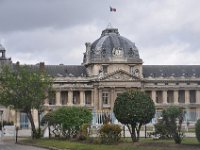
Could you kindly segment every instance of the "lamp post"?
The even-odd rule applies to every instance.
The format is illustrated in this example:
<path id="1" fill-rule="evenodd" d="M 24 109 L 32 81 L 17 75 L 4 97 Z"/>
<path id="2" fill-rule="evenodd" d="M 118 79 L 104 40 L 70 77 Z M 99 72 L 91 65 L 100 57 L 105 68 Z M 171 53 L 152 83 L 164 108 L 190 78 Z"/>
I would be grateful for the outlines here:
<path id="1" fill-rule="evenodd" d="M 1 122 L 1 138 L 3 135 L 3 110 L 0 110 Z"/>

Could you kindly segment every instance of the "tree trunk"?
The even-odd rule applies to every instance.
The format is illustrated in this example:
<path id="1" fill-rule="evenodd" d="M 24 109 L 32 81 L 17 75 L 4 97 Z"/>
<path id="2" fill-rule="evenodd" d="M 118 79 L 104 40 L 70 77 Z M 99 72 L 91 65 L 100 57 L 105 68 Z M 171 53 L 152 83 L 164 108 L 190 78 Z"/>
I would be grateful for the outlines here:
<path id="1" fill-rule="evenodd" d="M 137 141 L 139 141 L 140 134 L 140 130 L 142 126 L 142 124 L 139 124 L 138 128 L 136 129 L 137 133 Z"/>
<path id="2" fill-rule="evenodd" d="M 27 115 L 31 124 L 32 133 L 32 137 L 34 140 L 37 136 L 36 137 L 37 133 L 33 119 L 33 117 L 30 110 L 29 112 L 28 110 Z"/>
<path id="3" fill-rule="evenodd" d="M 127 126 L 129 130 L 132 140 L 133 143 L 137 141 L 136 137 L 135 128 L 136 126 L 132 124 L 131 123 L 131 128 L 127 123 Z"/>

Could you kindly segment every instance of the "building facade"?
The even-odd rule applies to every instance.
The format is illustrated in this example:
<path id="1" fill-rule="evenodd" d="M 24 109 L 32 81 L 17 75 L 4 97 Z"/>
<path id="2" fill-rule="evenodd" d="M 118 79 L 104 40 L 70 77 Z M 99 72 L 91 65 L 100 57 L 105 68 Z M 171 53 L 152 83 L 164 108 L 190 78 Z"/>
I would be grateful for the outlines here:
<path id="1" fill-rule="evenodd" d="M 118 94 L 128 90 L 141 90 L 146 92 L 151 97 L 155 104 L 156 108 L 156 115 L 158 118 L 163 108 L 172 105 L 178 106 L 185 110 L 185 118 L 187 121 L 194 122 L 200 117 L 200 65 L 143 65 L 143 61 L 140 57 L 138 49 L 134 43 L 119 34 L 118 29 L 114 28 L 108 28 L 103 30 L 101 36 L 92 43 L 86 43 L 86 50 L 84 54 L 82 65 L 45 65 L 45 63 L 40 63 L 36 65 L 30 65 L 31 67 L 45 70 L 50 75 L 54 77 L 54 81 L 52 94 L 55 95 L 50 99 L 46 99 L 44 103 L 45 112 L 44 113 L 62 106 L 83 106 L 88 107 L 92 112 L 105 111 L 112 112 L 115 100 Z M 22 113 L 9 110 L 2 107 L 5 112 L 4 119 L 9 118 L 13 119 L 16 125 L 20 126 L 21 128 L 29 126 L 26 116 Z M 11 65 L 20 65 L 17 63 L 15 64 L 5 57 L 5 49 L 0 45 L 0 51 L 2 54 L 0 61 L 5 63 L 5 61 Z M 37 111 L 33 110 L 33 114 L 36 122 L 38 121 L 37 115 Z"/>

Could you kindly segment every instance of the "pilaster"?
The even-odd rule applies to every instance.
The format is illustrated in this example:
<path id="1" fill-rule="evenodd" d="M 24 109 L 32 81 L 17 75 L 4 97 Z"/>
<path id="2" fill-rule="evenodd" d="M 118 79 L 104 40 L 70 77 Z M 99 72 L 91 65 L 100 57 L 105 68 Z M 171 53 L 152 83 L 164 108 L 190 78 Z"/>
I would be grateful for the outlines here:
<path id="1" fill-rule="evenodd" d="M 68 104 L 66 105 L 71 106 L 73 105 L 73 91 L 68 91 Z"/>
<path id="2" fill-rule="evenodd" d="M 83 90 L 81 90 L 80 93 L 80 106 L 84 106 L 85 104 L 85 94 Z"/>
<path id="3" fill-rule="evenodd" d="M 156 104 L 156 91 L 154 90 L 152 90 L 152 99 L 155 104 Z"/>
<path id="4" fill-rule="evenodd" d="M 56 91 L 56 105 L 59 106 L 61 105 L 61 92 L 60 91 Z"/>
<path id="5" fill-rule="evenodd" d="M 115 100 L 115 88 L 111 88 L 111 92 L 110 90 L 111 94 L 110 102 L 111 108 L 112 109 L 113 109 Z"/>
<path id="6" fill-rule="evenodd" d="M 32 115 L 35 125 L 36 128 L 40 127 L 39 126 L 39 121 L 38 114 L 38 110 L 34 109 L 32 111 Z"/>
<path id="7" fill-rule="evenodd" d="M 103 103 L 102 102 L 102 89 L 99 89 L 99 108 L 97 109 L 102 110 Z"/>
<path id="8" fill-rule="evenodd" d="M 94 104 L 94 90 L 95 89 L 91 90 L 91 105 L 93 108 Z"/>
<path id="9" fill-rule="evenodd" d="M 196 92 L 196 103 L 199 104 L 200 104 L 200 91 L 198 89 Z"/>
<path id="10" fill-rule="evenodd" d="M 46 97 L 44 101 L 44 106 L 49 106 L 48 95 L 48 93 L 45 93 Z"/>
<path id="11" fill-rule="evenodd" d="M 94 91 L 93 96 L 93 101 L 95 110 L 100 109 L 98 108 L 99 106 L 99 102 L 98 89 L 97 87 L 94 87 L 94 89 L 93 93 Z"/>
<path id="12" fill-rule="evenodd" d="M 174 90 L 174 104 L 178 104 L 179 103 L 178 100 L 178 90 Z"/>
<path id="13" fill-rule="evenodd" d="M 166 104 L 167 104 L 167 91 L 164 90 L 162 94 L 163 103 Z"/>
<path id="14" fill-rule="evenodd" d="M 189 91 L 187 90 L 185 90 L 185 103 L 188 104 L 190 103 Z"/>

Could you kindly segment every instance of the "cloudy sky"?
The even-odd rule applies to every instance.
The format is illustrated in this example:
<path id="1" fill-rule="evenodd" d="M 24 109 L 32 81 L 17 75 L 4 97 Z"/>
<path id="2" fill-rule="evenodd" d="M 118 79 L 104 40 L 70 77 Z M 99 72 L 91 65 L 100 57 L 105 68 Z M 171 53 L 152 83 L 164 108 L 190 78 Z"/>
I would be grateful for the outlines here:
<path id="1" fill-rule="evenodd" d="M 121 35 L 136 43 L 139 50 L 140 56 L 143 60 L 145 64 L 200 64 L 200 0 L 0 0 L 0 40 L 7 51 L 7 57 L 11 57 L 14 63 L 18 61 L 23 64 L 35 64 L 41 62 L 45 62 L 45 64 L 71 64 L 78 65 L 82 63 L 83 55 L 85 48 L 85 42 L 92 42 L 100 37 L 101 32 L 111 23 L 113 27 L 118 28 Z M 115 7 L 118 12 L 109 12 L 109 6 Z"/>

